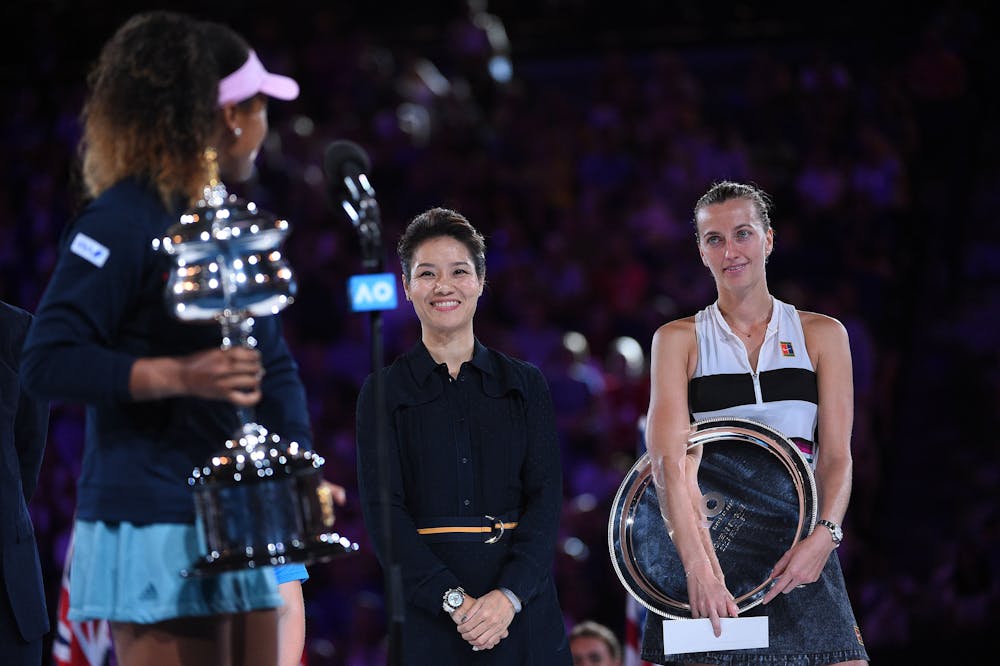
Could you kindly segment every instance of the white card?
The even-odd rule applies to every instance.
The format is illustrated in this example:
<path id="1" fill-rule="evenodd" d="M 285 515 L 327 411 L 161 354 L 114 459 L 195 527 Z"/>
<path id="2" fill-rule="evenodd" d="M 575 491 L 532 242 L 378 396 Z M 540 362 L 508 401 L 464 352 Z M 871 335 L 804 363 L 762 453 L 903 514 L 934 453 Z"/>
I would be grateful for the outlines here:
<path id="1" fill-rule="evenodd" d="M 719 637 L 715 637 L 711 623 L 708 618 L 663 620 L 664 650 L 666 654 L 676 654 L 692 652 L 745 649 L 769 646 L 768 628 L 768 618 L 765 616 L 740 618 L 720 618 L 722 632 Z"/>

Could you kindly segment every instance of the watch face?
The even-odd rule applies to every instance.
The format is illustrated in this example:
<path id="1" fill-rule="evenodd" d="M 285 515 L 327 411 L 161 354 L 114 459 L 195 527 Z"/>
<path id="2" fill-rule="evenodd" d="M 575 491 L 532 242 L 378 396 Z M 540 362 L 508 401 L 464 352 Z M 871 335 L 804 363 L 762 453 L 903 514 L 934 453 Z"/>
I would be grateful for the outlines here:
<path id="1" fill-rule="evenodd" d="M 454 608 L 460 607 L 464 601 L 464 597 L 461 593 L 456 591 L 453 591 L 448 594 L 447 599 L 447 603 Z"/>

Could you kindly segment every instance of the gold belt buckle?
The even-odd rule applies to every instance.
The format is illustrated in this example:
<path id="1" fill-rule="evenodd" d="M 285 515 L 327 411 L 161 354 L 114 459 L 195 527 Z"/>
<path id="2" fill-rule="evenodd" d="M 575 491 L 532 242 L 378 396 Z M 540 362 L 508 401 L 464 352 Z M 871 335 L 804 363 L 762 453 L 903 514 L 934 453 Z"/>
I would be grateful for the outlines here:
<path id="1" fill-rule="evenodd" d="M 490 521 L 491 527 L 491 536 L 483 542 L 489 544 L 495 543 L 501 539 L 505 532 L 505 528 L 503 522 L 494 517 L 489 515 L 484 516 Z M 495 531 L 499 526 L 499 532 Z"/>

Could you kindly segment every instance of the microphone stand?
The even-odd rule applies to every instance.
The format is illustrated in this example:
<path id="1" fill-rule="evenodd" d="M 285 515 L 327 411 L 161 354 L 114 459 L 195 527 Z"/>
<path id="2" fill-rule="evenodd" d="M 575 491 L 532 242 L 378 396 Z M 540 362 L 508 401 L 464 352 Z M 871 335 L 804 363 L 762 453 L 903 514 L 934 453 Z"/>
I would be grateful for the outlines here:
<path id="1" fill-rule="evenodd" d="M 381 309 L 370 311 L 370 339 L 376 411 L 376 447 L 384 544 L 384 581 L 388 639 L 387 666 L 400 666 L 404 611 L 401 569 L 396 560 L 391 527 L 390 490 L 390 477 L 388 461 L 387 427 L 385 415 L 385 388 L 381 370 L 384 365 L 383 340 L 383 313 Z M 344 183 L 355 204 L 345 200 L 341 204 L 359 233 L 363 269 L 370 273 L 383 273 L 384 264 L 379 212 L 373 189 L 363 173 L 356 178 L 344 177 Z"/>

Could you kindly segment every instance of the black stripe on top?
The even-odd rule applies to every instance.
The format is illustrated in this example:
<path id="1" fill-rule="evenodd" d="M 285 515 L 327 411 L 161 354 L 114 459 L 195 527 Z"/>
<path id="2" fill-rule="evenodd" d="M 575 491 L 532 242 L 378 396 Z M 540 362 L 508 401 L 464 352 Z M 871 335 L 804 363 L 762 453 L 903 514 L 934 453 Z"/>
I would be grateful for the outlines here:
<path id="1" fill-rule="evenodd" d="M 757 402 L 752 377 L 748 372 L 737 374 L 718 374 L 693 378 L 689 383 L 689 405 L 692 412 L 708 412 Z M 759 375 L 763 402 L 770 402 L 784 400 L 800 400 L 818 404 L 818 391 L 815 372 L 800 368 L 783 368 L 763 372 Z"/>
<path id="2" fill-rule="evenodd" d="M 739 374 L 719 374 L 697 377 L 690 380 L 688 389 L 689 393 L 689 403 L 692 413 L 708 412 L 744 404 L 755 404 L 756 399 L 752 377 L 748 372 Z"/>
<path id="3" fill-rule="evenodd" d="M 799 400 L 813 403 L 818 405 L 818 388 L 816 375 L 814 371 L 802 368 L 782 368 L 760 373 L 760 381 L 762 397 L 765 402 L 784 400 Z"/>

